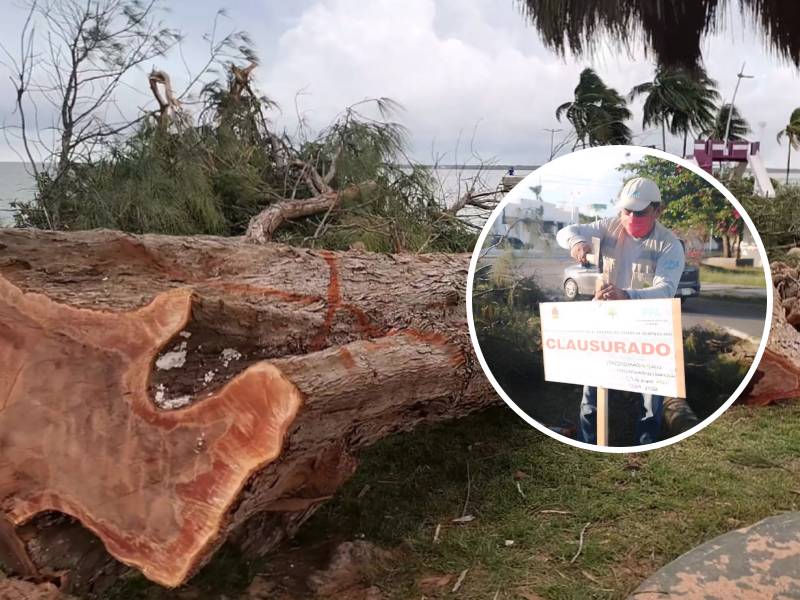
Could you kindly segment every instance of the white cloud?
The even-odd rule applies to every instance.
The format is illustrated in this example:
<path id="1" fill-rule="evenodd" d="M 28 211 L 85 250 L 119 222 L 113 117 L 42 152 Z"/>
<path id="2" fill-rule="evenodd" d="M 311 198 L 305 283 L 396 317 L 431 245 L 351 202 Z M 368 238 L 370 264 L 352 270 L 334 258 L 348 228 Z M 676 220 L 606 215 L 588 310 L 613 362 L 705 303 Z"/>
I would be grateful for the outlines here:
<path id="1" fill-rule="evenodd" d="M 535 30 L 525 22 L 515 3 L 490 0 L 378 0 L 369 3 L 352 0 L 304 0 L 289 7 L 275 2 L 235 4 L 222 27 L 249 29 L 263 59 L 256 77 L 263 92 L 279 102 L 283 112 L 275 117 L 279 125 L 295 130 L 295 100 L 313 128 L 324 127 L 346 106 L 369 97 L 389 96 L 407 109 L 397 117 L 411 132 L 414 158 L 429 162 L 435 154 L 446 162 L 469 161 L 472 133 L 476 150 L 485 158 L 494 157 L 501 163 L 534 164 L 543 162 L 549 154 L 550 136 L 542 128 L 570 126 L 555 121 L 554 108 L 571 98 L 581 70 L 591 64 L 606 82 L 624 94 L 634 85 L 653 77 L 652 63 L 639 51 L 632 58 L 613 48 L 604 48 L 592 59 L 560 58 L 542 45 Z M 736 102 L 760 139 L 767 164 L 773 168 L 785 164 L 786 145 L 778 146 L 774 136 L 786 123 L 800 91 L 799 71 L 770 55 L 759 38 L 734 15 L 728 17 L 729 30 L 707 40 L 704 53 L 709 74 L 718 80 L 722 94 L 730 97 L 743 59 L 755 79 L 743 81 Z M 184 52 L 192 67 L 203 62 L 206 49 L 198 37 L 210 27 L 215 9 L 208 0 L 199 0 L 191 6 L 175 6 L 166 22 L 183 27 L 191 35 Z M 147 97 L 142 72 L 129 82 L 145 96 L 128 89 L 120 92 L 120 105 L 134 113 Z M 641 99 L 635 103 L 632 127 L 638 144 L 660 144 L 662 138 L 658 129 L 641 130 Z M 173 56 L 153 66 L 169 70 L 178 86 L 186 77 L 181 59 Z M 12 40 L 25 15 L 21 9 L 0 25 L 0 37 Z M 0 112 L 10 117 L 12 94 L 0 94 Z M 680 152 L 681 140 L 668 139 L 668 150 Z M 8 147 L 0 147 L 0 159 L 15 160 Z"/>
<path id="2" fill-rule="evenodd" d="M 570 97 L 581 66 L 560 63 L 548 53 L 537 55 L 524 53 L 504 39 L 503 31 L 487 28 L 475 7 L 459 16 L 460 22 L 448 22 L 450 33 L 445 35 L 436 30 L 435 23 L 443 15 L 432 0 L 411 0 L 398 12 L 396 3 L 386 0 L 365 4 L 349 0 L 329 0 L 308 10 L 293 29 L 281 36 L 279 55 L 264 78 L 264 87 L 284 106 L 293 106 L 295 92 L 302 88 L 307 95 L 301 98 L 303 106 L 315 107 L 311 120 L 319 127 L 344 106 L 366 97 L 388 96 L 400 102 L 406 109 L 402 119 L 415 137 L 415 156 L 424 160 L 430 158 L 430 144 L 435 141 L 439 152 L 449 153 L 445 160 L 453 161 L 456 141 L 461 131 L 461 159 L 469 159 L 469 139 L 477 125 L 476 145 L 485 153 L 496 154 L 503 160 L 539 161 L 546 157 L 550 140 L 542 137 L 541 127 L 553 125 L 555 105 Z M 510 147 L 515 157 L 507 156 Z"/>
<path id="3" fill-rule="evenodd" d="M 352 0 L 321 0 L 306 10 L 280 38 L 277 55 L 263 74 L 263 87 L 285 107 L 283 123 L 290 123 L 295 94 L 303 89 L 300 106 L 311 110 L 306 116 L 318 128 L 327 123 L 342 107 L 367 97 L 389 96 L 406 106 L 402 119 L 412 132 L 415 157 L 429 161 L 433 144 L 447 162 L 454 160 L 457 140 L 461 138 L 458 160 L 468 160 L 470 140 L 476 127 L 475 145 L 483 156 L 495 156 L 502 162 L 539 163 L 549 154 L 549 135 L 541 130 L 546 127 L 569 127 L 568 123 L 556 124 L 553 110 L 571 97 L 581 69 L 591 64 L 607 82 L 624 94 L 634 85 L 652 77 L 653 66 L 640 51 L 631 57 L 608 47 L 591 59 L 561 59 L 542 45 L 515 6 L 476 0 L 469 2 L 450 0 L 409 0 L 399 11 L 397 3 L 390 0 L 363 3 Z M 760 136 L 768 165 L 780 166 L 785 151 L 774 142 L 775 134 L 791 111 L 795 95 L 778 91 L 799 88 L 796 69 L 779 63 L 765 51 L 762 41 L 732 17 L 729 31 L 716 36 L 706 43 L 706 64 L 711 75 L 719 80 L 722 95 L 730 96 L 742 58 L 748 58 L 748 70 L 757 73 L 757 78 L 743 83 L 736 102 L 753 126 L 754 136 Z M 641 100 L 634 103 L 635 118 L 632 124 L 637 143 L 661 145 L 660 130 L 641 131 Z M 668 150 L 680 153 L 682 140 L 668 139 Z"/>

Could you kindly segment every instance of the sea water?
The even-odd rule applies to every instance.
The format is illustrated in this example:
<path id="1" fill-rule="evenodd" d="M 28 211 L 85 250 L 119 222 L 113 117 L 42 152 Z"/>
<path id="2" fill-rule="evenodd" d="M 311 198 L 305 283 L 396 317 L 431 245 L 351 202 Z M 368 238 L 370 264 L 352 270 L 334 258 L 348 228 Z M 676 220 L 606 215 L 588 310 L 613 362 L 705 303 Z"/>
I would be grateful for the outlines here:
<path id="1" fill-rule="evenodd" d="M 13 216 L 15 211 L 10 207 L 13 200 L 24 201 L 33 199 L 35 186 L 33 178 L 24 163 L 14 162 L 0 162 L 0 226 L 9 226 L 14 224 Z"/>

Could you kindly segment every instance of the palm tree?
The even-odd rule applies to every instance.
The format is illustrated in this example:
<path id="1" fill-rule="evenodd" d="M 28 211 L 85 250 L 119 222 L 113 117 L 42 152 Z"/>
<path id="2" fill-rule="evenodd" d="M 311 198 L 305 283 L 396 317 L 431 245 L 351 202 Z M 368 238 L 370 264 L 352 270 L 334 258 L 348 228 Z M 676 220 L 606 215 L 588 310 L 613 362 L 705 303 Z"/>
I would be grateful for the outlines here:
<path id="1" fill-rule="evenodd" d="M 800 14 L 796 2 L 784 0 L 675 0 L 518 0 L 522 12 L 533 25 L 546 45 L 563 55 L 568 50 L 577 55 L 591 54 L 603 39 L 619 47 L 630 50 L 642 43 L 646 52 L 654 56 L 658 65 L 666 67 L 677 67 L 693 70 L 700 66 L 702 58 L 701 46 L 704 36 L 726 27 L 726 4 L 735 2 L 743 15 L 758 28 L 776 53 L 800 66 L 800 37 L 796 33 L 800 28 Z"/>
<path id="2" fill-rule="evenodd" d="M 789 184 L 789 178 L 791 154 L 792 149 L 800 150 L 800 106 L 792 111 L 789 122 L 786 127 L 777 133 L 777 142 L 781 144 L 781 138 L 786 135 L 788 142 L 786 177 L 786 184 Z"/>
<path id="3" fill-rule="evenodd" d="M 709 127 L 714 121 L 716 109 L 716 102 L 721 98 L 716 88 L 716 81 L 708 77 L 704 71 L 698 70 L 689 79 L 690 84 L 686 96 L 688 101 L 686 107 L 676 109 L 672 116 L 670 131 L 673 135 L 683 135 L 683 151 L 682 156 L 686 156 L 687 139 L 690 132 L 700 132 Z"/>
<path id="4" fill-rule="evenodd" d="M 746 134 L 751 131 L 748 123 L 740 114 L 737 108 L 728 103 L 726 103 L 719 107 L 710 126 L 703 129 L 701 133 L 710 138 L 724 141 L 729 112 L 732 110 L 728 140 L 742 140 Z"/>
<path id="5" fill-rule="evenodd" d="M 614 88 L 609 88 L 591 68 L 586 68 L 581 73 L 579 82 L 574 91 L 574 100 L 563 103 L 556 110 L 555 115 L 559 122 L 564 115 L 573 126 L 576 133 L 576 141 L 573 149 L 580 143 L 583 147 L 612 144 L 628 144 L 631 140 L 631 130 L 625 123 L 632 116 L 625 99 Z"/>
<path id="6" fill-rule="evenodd" d="M 646 95 L 643 111 L 643 128 L 660 124 L 662 131 L 662 148 L 666 152 L 666 130 L 675 135 L 683 134 L 683 153 L 685 157 L 688 132 L 694 129 L 701 130 L 710 126 L 713 121 L 713 112 L 719 95 L 715 88 L 716 83 L 701 70 L 693 73 L 682 69 L 674 69 L 658 68 L 653 81 L 634 86 L 629 95 L 630 101 L 641 95 Z"/>

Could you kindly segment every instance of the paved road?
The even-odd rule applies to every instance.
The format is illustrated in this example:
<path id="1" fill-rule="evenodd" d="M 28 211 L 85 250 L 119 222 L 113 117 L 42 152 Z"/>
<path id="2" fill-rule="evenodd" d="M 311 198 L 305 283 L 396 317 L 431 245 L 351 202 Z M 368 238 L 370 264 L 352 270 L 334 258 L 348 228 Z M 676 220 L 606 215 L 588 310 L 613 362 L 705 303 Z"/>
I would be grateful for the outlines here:
<path id="1" fill-rule="evenodd" d="M 683 328 L 701 325 L 707 326 L 711 324 L 758 338 L 762 335 L 766 313 L 766 297 L 762 303 L 753 298 L 721 298 L 709 294 L 704 296 L 701 288 L 701 297 L 687 299 L 682 310 Z M 555 297 L 561 296 L 564 268 L 573 263 L 572 259 L 556 250 L 559 254 L 554 256 L 531 258 L 519 258 L 516 262 L 517 275 L 526 276 L 535 275 L 540 283 Z M 709 292 L 713 290 L 714 294 L 724 294 L 726 285 L 711 285 Z M 481 262 L 493 262 L 494 256 L 489 255 Z"/>
<path id="2" fill-rule="evenodd" d="M 683 327 L 687 328 L 696 325 L 706 325 L 710 323 L 741 332 L 753 337 L 760 338 L 762 334 L 766 317 L 766 298 L 763 303 L 746 300 L 723 300 L 712 297 L 703 297 L 701 289 L 701 297 L 688 299 L 682 309 L 682 319 Z"/>

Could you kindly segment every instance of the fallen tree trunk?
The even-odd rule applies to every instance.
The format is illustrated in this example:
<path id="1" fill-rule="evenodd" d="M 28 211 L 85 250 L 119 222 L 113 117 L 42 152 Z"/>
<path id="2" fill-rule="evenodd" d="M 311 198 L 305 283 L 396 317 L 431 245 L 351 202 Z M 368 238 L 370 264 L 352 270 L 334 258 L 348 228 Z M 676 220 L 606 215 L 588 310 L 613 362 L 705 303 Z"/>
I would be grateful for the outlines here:
<path id="1" fill-rule="evenodd" d="M 344 253 L 245 243 L 243 239 L 199 237 L 132 236 L 110 231 L 63 233 L 0 229 L 0 429 L 0 561 L 22 576 L 59 581 L 67 592 L 100 593 L 128 564 L 164 586 L 178 586 L 204 564 L 225 540 L 251 553 L 266 552 L 292 533 L 353 474 L 359 450 L 392 433 L 465 414 L 499 401 L 473 357 L 463 308 L 468 256 Z"/>
<path id="2" fill-rule="evenodd" d="M 773 263 L 771 267 L 773 284 L 773 306 L 771 330 L 768 343 L 755 375 L 742 399 L 743 403 L 753 405 L 766 405 L 783 400 L 800 398 L 800 332 L 797 328 L 800 324 L 800 271 L 783 263 Z"/>

